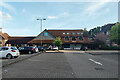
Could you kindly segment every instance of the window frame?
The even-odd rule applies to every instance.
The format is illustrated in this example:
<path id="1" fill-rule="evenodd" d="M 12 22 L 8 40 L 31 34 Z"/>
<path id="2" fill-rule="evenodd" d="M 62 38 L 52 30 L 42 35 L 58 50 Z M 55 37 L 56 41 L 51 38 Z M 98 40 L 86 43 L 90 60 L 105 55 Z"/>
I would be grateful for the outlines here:
<path id="1" fill-rule="evenodd" d="M 79 40 L 82 41 L 83 41 L 83 37 L 82 36 L 79 36 Z M 81 40 L 80 38 L 81 37 Z"/>
<path id="2" fill-rule="evenodd" d="M 65 40 L 66 41 L 69 41 L 69 39 L 68 35 L 67 37 L 66 35 Z M 66 40 L 66 37 L 68 38 L 68 40 Z"/>
<path id="3" fill-rule="evenodd" d="M 72 41 L 76 41 L 76 37 L 74 36 L 72 36 Z M 75 40 L 73 40 L 74 37 Z"/>

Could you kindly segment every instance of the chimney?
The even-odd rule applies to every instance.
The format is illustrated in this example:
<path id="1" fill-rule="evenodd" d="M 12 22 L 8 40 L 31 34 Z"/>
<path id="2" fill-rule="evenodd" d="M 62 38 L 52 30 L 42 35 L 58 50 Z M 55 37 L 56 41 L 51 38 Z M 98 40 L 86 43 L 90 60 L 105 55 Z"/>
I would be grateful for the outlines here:
<path id="1" fill-rule="evenodd" d="M 2 34 L 2 28 L 0 26 L 0 31 Z"/>

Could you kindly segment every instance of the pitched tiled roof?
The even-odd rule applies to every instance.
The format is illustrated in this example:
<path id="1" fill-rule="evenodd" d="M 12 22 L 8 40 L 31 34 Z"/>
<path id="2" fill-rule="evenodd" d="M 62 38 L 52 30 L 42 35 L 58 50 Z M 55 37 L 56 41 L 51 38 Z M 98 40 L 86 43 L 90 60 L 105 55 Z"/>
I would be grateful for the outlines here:
<path id="1" fill-rule="evenodd" d="M 0 32 L 0 34 L 4 39 L 8 39 L 8 38 L 5 34 Z"/>
<path id="2" fill-rule="evenodd" d="M 74 35 L 71 33 L 75 33 L 75 34 L 83 32 L 84 34 L 83 30 L 79 29 L 81 30 L 77 29 L 79 30 L 48 30 L 48 32 L 50 32 L 53 36 L 57 37 L 61 36 L 59 37 L 63 37 L 67 35 L 68 32 L 70 34 L 67 36 L 78 36 L 78 35 Z M 78 34 L 80 35 L 82 34 Z M 64 33 L 66 34 L 63 34 Z"/>
<path id="3" fill-rule="evenodd" d="M 9 40 L 5 43 L 8 44 L 27 44 L 27 42 L 28 42 L 35 38 L 36 37 L 9 37 Z"/>
<path id="4" fill-rule="evenodd" d="M 3 33 L 6 37 L 10 37 L 7 33 Z"/>

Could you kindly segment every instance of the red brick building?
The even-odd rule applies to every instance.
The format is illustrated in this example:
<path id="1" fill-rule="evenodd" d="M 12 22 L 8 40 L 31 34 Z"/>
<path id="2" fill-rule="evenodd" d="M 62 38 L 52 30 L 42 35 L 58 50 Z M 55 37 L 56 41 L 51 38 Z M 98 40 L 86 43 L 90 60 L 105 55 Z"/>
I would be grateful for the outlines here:
<path id="1" fill-rule="evenodd" d="M 17 45 L 25 44 L 30 45 L 37 45 L 37 46 L 41 45 L 45 45 L 50 46 L 48 45 L 53 45 L 54 40 L 55 42 L 56 37 L 61 37 L 62 43 L 63 43 L 62 47 L 65 49 L 80 49 L 82 45 L 89 45 L 95 41 L 93 40 L 91 40 L 87 34 L 82 30 L 81 29 L 79 30 L 46 30 L 45 28 L 45 30 L 38 35 L 39 36 L 29 37 L 9 37 L 9 39 L 6 44 Z"/>

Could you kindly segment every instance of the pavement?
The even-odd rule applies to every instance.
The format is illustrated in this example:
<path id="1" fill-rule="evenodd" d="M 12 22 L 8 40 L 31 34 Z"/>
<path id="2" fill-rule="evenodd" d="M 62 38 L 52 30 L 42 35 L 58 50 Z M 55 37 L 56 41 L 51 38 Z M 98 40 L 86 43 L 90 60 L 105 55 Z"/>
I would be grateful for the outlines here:
<path id="1" fill-rule="evenodd" d="M 113 78 L 118 78 L 118 54 L 111 52 L 113 53 L 108 53 L 104 55 L 102 51 L 101 55 L 96 55 L 83 52 L 72 51 L 64 51 L 64 53 L 43 53 L 39 55 L 34 56 L 24 60 L 8 66 L 4 67 L 3 66 L 2 73 L 2 77 L 5 78 Z"/>
<path id="2" fill-rule="evenodd" d="M 110 52 L 116 53 L 120 53 L 120 51 L 118 50 L 89 50 L 85 51 L 79 50 L 60 50 L 58 51 L 65 52 L 72 52 L 85 53 L 112 53 Z"/>
<path id="3" fill-rule="evenodd" d="M 44 51 L 47 53 L 63 53 L 65 52 L 58 50 L 56 50 L 52 51 L 54 50 L 50 50 L 48 51 Z"/>

